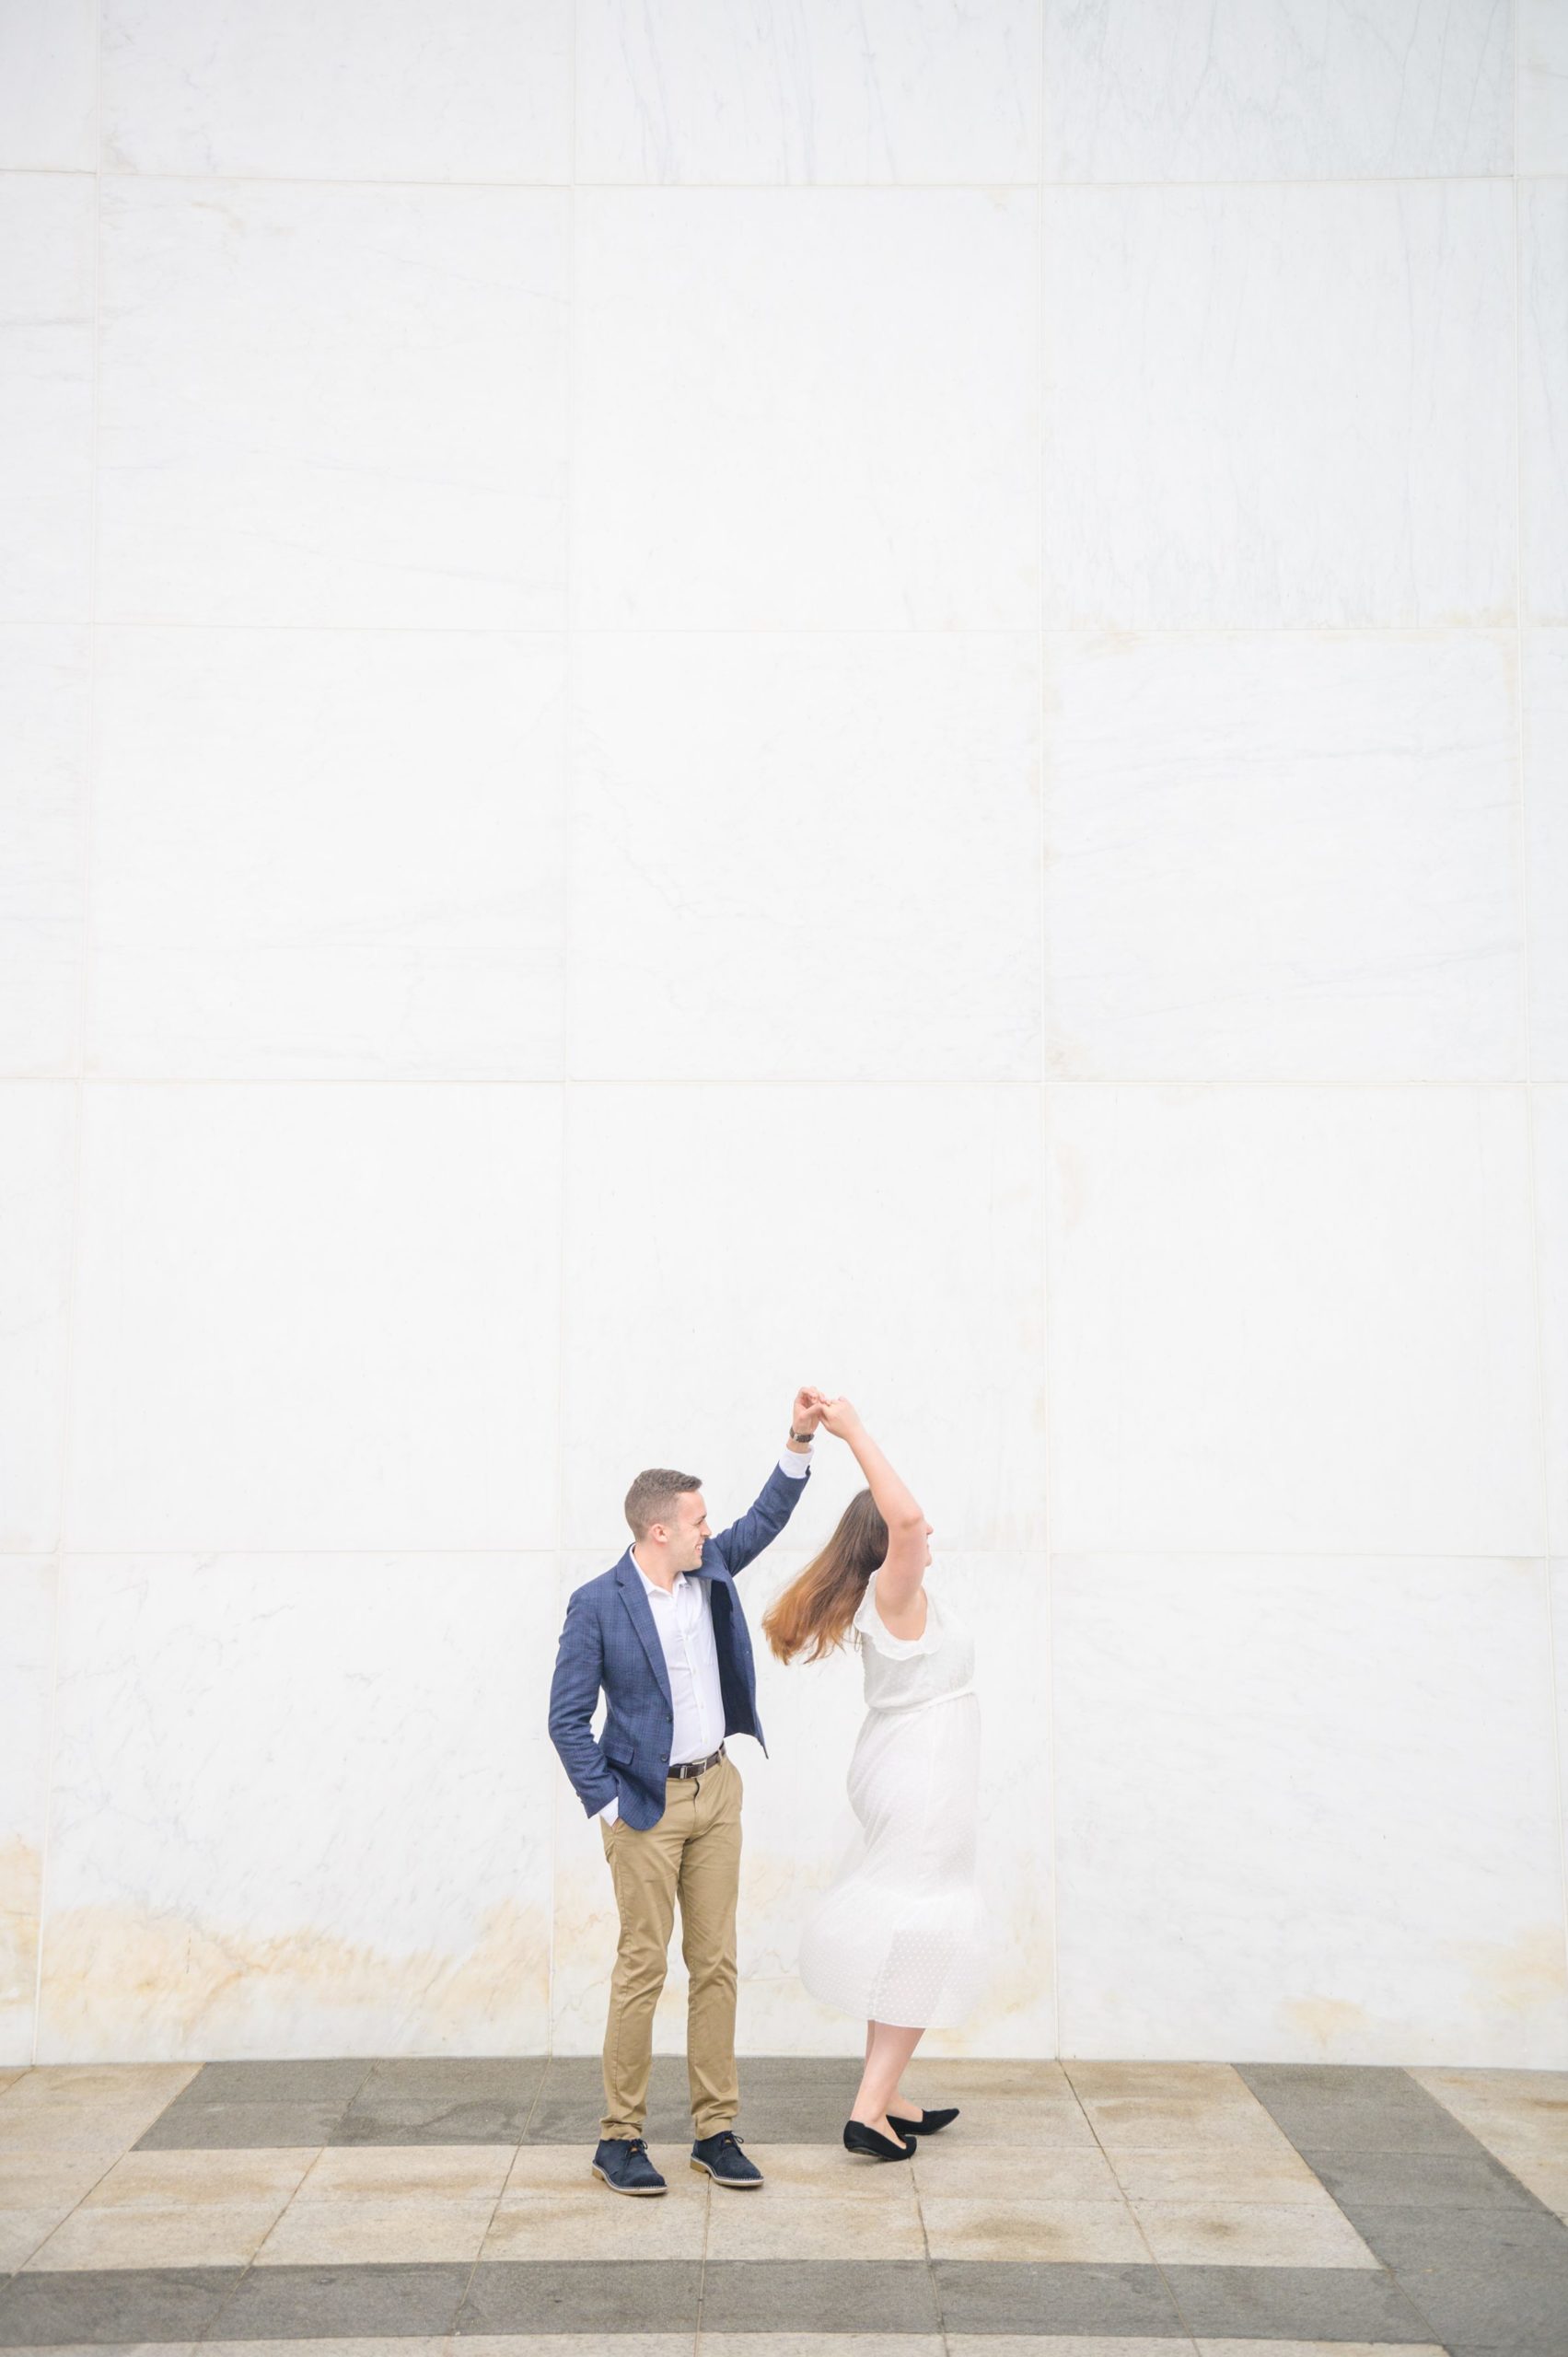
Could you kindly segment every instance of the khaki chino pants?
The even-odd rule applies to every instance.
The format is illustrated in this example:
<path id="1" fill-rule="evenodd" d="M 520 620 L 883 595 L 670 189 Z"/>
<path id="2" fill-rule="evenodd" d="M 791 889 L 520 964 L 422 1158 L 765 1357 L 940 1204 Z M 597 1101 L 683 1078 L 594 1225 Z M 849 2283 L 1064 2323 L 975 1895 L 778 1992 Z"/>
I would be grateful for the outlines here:
<path id="1" fill-rule="evenodd" d="M 690 1978 L 687 2053 L 693 2129 L 700 2139 L 732 2126 L 739 2103 L 734 2045 L 737 1994 L 736 1920 L 741 1841 L 742 1779 L 727 1755 L 700 1777 L 667 1779 L 664 1817 L 652 1829 L 634 1830 L 621 1818 L 600 1829 L 619 1910 L 620 1935 L 603 2053 L 605 2111 L 600 2132 L 605 2139 L 635 2139 L 643 2134 L 651 2064 L 654 2011 L 665 1980 L 676 1902 L 682 1921 L 682 1952 Z"/>

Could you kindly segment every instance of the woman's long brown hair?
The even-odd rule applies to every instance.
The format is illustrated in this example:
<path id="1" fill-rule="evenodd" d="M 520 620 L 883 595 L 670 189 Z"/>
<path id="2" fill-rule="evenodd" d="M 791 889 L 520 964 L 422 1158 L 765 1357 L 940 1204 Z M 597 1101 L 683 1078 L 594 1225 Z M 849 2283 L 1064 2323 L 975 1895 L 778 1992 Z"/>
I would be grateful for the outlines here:
<path id="1" fill-rule="evenodd" d="M 763 1617 L 761 1626 L 772 1653 L 785 1664 L 803 1652 L 807 1663 L 819 1660 L 844 1642 L 871 1577 L 888 1556 L 888 1527 L 867 1488 L 852 1499 L 828 1544 L 772 1601 Z"/>

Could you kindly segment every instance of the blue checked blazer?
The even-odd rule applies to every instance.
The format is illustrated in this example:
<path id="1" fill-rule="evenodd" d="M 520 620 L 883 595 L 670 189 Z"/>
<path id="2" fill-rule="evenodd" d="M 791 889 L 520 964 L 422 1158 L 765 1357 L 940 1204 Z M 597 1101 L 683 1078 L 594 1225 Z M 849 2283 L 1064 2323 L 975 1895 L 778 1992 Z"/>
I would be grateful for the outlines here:
<path id="1" fill-rule="evenodd" d="M 549 1731 L 571 1782 L 590 1817 L 618 1796 L 621 1817 L 635 1829 L 647 1829 L 663 1817 L 674 1712 L 663 1651 L 630 1545 L 617 1564 L 575 1591 L 569 1599 L 551 1691 Z M 764 1742 L 756 1706 L 754 1655 L 735 1578 L 783 1529 L 810 1479 L 794 1479 L 776 1467 L 752 1507 L 728 1528 L 705 1541 L 697 1575 L 709 1579 L 726 1735 L 744 1732 Z M 602 1689 L 609 1708 L 601 1736 L 596 1740 L 589 1725 Z"/>

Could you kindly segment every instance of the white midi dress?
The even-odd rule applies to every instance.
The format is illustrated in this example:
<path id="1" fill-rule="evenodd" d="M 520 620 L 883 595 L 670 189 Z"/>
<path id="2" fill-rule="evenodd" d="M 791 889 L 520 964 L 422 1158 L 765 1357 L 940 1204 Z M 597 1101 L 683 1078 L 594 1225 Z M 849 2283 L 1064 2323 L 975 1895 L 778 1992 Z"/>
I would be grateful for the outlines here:
<path id="1" fill-rule="evenodd" d="M 911 2027 L 958 2026 L 972 2013 L 984 1956 L 976 1875 L 980 1722 L 972 1638 L 927 1587 L 926 1629 L 916 1640 L 893 1636 L 877 1612 L 873 1578 L 853 1622 L 862 1654 L 866 1715 L 851 1760 L 847 1792 L 860 1832 L 803 1933 L 799 1968 L 804 1986 L 820 2002 L 859 2018 Z"/>

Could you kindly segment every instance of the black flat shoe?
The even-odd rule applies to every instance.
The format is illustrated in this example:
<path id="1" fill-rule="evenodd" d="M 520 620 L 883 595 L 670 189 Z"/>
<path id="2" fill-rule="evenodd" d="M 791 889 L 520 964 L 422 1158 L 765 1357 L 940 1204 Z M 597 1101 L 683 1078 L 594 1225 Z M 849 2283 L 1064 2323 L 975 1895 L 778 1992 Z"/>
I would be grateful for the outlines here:
<path id="1" fill-rule="evenodd" d="M 912 2142 L 894 2142 L 864 2123 L 853 2119 L 845 2123 L 842 2141 L 847 2151 L 884 2161 L 909 2160 L 912 2155 L 915 2147 Z"/>
<path id="2" fill-rule="evenodd" d="M 900 2133 L 906 2137 L 915 2137 L 934 2134 L 949 2125 L 959 2116 L 958 2107 L 923 2110 L 920 2119 L 912 2120 L 894 2115 L 889 2116 Z"/>

